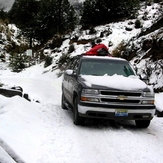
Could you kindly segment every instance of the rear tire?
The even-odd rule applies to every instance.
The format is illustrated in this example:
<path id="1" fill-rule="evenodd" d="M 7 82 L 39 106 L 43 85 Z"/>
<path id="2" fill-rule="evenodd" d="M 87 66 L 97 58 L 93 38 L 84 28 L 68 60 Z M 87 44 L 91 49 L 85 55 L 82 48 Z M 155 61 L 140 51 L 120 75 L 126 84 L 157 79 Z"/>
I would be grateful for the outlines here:
<path id="1" fill-rule="evenodd" d="M 63 92 L 62 93 L 61 105 L 62 109 L 67 110 L 68 110 L 68 109 L 65 104 L 66 102 L 65 96 Z"/>
<path id="2" fill-rule="evenodd" d="M 135 120 L 136 126 L 139 128 L 147 128 L 150 124 L 150 120 Z"/>
<path id="3" fill-rule="evenodd" d="M 80 117 L 78 111 L 78 98 L 76 97 L 74 101 L 74 105 L 73 116 L 73 120 L 75 125 L 83 125 L 84 123 L 84 118 Z"/>

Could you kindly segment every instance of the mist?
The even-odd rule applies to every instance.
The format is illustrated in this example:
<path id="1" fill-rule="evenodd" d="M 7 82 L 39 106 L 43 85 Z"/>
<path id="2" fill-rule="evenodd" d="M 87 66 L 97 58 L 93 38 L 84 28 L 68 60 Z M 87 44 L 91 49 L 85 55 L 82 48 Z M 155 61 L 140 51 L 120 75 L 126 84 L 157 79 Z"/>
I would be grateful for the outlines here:
<path id="1" fill-rule="evenodd" d="M 14 0 L 0 0 L 0 9 L 2 9 L 6 11 L 8 11 L 12 6 L 14 2 Z"/>

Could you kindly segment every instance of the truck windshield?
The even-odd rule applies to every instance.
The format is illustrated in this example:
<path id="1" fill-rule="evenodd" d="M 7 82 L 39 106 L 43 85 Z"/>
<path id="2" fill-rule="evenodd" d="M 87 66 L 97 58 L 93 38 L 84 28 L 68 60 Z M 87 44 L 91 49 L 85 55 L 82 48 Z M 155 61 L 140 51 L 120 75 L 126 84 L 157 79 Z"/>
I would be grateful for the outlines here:
<path id="1" fill-rule="evenodd" d="M 125 61 L 119 60 L 106 60 L 108 59 L 100 60 L 95 59 L 93 60 L 83 60 L 81 64 L 79 74 L 84 75 L 91 75 L 100 76 L 107 75 L 111 76 L 116 74 L 118 75 L 122 75 L 126 77 L 127 77 L 131 75 L 136 75 L 134 71 L 131 67 L 129 63 Z"/>

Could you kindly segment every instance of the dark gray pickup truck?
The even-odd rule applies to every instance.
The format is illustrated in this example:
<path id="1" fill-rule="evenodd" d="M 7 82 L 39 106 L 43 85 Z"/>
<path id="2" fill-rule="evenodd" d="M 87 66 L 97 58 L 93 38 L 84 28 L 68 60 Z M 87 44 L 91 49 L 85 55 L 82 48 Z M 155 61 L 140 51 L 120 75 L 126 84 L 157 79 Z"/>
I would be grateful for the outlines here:
<path id="1" fill-rule="evenodd" d="M 136 126 L 142 128 L 146 128 L 149 126 L 150 122 L 154 116 L 155 112 L 154 98 L 154 94 L 153 90 L 142 81 L 136 74 L 129 62 L 123 59 L 111 57 L 87 56 L 76 56 L 71 60 L 66 69 L 63 75 L 62 88 L 62 109 L 71 109 L 73 112 L 74 125 L 80 125 L 84 123 L 85 118 L 96 118 L 116 120 L 135 120 Z"/>

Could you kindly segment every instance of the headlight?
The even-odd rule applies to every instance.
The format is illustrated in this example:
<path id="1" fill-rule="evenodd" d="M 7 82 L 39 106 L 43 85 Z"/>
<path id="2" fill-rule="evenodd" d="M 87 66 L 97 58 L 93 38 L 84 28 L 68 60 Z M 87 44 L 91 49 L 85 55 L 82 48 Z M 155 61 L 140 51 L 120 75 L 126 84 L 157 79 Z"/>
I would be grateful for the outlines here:
<path id="1" fill-rule="evenodd" d="M 155 102 L 154 99 L 154 92 L 152 91 L 147 91 L 145 92 L 144 93 L 143 91 L 142 96 L 146 98 L 146 100 L 144 100 L 143 99 L 142 104 L 153 104 L 153 106 Z"/>
<path id="2" fill-rule="evenodd" d="M 143 92 L 142 96 L 147 97 L 154 97 L 154 93 L 152 92 Z"/>
<path id="3" fill-rule="evenodd" d="M 84 89 L 82 90 L 81 101 L 97 102 L 100 102 L 98 101 L 100 100 L 93 95 L 98 95 L 99 94 L 99 90 L 93 89 Z"/>
<path id="4" fill-rule="evenodd" d="M 99 94 L 99 91 L 94 89 L 83 89 L 82 92 L 82 94 L 95 94 L 95 95 Z"/>

